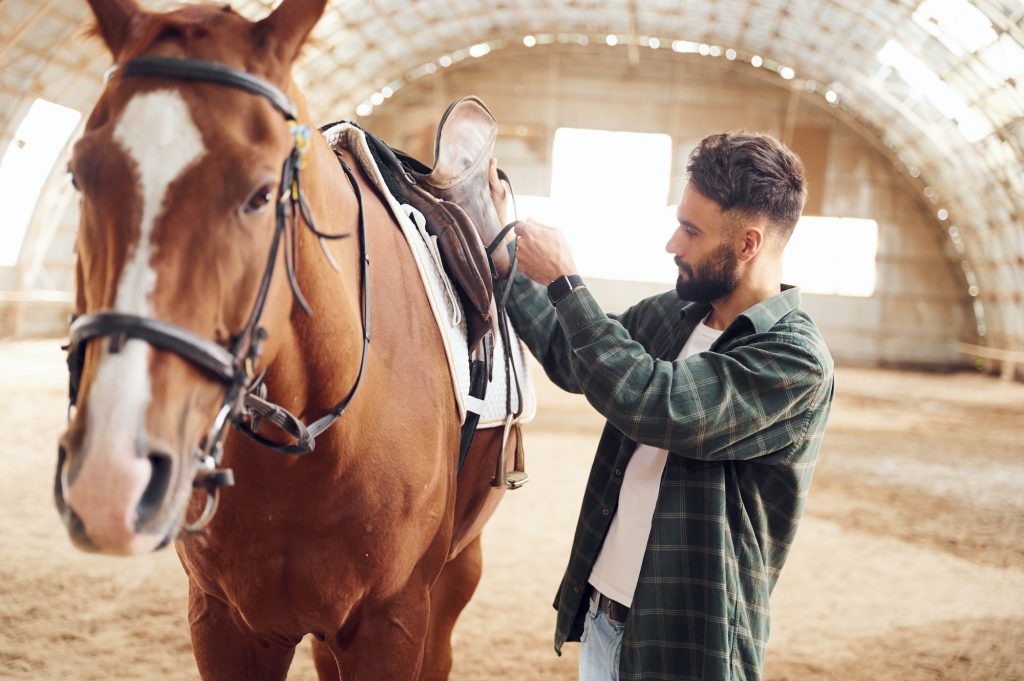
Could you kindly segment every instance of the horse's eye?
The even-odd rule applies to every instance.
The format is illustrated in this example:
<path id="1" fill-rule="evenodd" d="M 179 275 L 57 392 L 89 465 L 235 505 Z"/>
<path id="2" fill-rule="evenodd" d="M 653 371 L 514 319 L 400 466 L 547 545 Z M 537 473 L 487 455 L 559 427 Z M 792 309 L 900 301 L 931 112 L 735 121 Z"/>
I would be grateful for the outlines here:
<path id="1" fill-rule="evenodd" d="M 273 201 L 273 187 L 269 184 L 261 187 L 249 198 L 243 210 L 245 214 L 250 214 L 258 212 L 262 210 Z"/>
<path id="2" fill-rule="evenodd" d="M 73 171 L 69 168 L 67 172 L 71 184 L 76 191 L 81 191 L 80 187 L 78 183 L 75 175 Z"/>

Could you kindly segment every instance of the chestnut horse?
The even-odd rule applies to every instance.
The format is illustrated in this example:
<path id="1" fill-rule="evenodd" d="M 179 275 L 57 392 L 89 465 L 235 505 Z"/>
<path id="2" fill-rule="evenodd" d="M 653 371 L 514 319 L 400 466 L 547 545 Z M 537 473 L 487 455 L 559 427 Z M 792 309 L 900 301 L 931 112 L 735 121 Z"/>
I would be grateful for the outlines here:
<path id="1" fill-rule="evenodd" d="M 412 255 L 387 208 L 348 153 L 337 157 L 320 134 L 309 135 L 307 106 L 291 78 L 292 64 L 327 0 L 285 0 L 265 19 L 252 23 L 225 7 L 193 5 L 163 15 L 144 11 L 131 0 L 89 0 L 101 35 L 117 66 L 75 147 L 69 169 L 81 195 L 81 222 L 77 248 L 77 322 L 72 328 L 72 417 L 61 444 L 56 501 L 75 544 L 86 550 L 122 555 L 149 552 L 173 541 L 189 580 L 188 611 L 195 657 L 203 679 L 285 679 L 297 642 L 310 633 L 320 679 L 445 679 L 451 666 L 450 635 L 456 619 L 473 593 L 481 573 L 480 530 L 503 492 L 488 485 L 502 441 L 501 428 L 479 432 L 461 475 L 457 475 L 460 417 L 442 342 Z M 345 412 L 304 457 L 280 456 L 227 427 L 254 376 L 266 372 L 267 398 L 308 423 L 334 410 Z M 203 513 L 204 532 L 189 532 L 187 520 Z M 238 485 L 218 491 L 227 479 L 219 463 L 233 470 Z M 289 442 L 285 432 L 263 426 L 275 442 Z"/>

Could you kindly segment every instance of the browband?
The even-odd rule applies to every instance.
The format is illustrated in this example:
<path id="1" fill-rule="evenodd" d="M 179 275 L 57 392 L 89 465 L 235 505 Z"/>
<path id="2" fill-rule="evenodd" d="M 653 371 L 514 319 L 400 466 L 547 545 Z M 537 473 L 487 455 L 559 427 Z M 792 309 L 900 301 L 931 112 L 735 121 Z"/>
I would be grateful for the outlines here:
<path id="1" fill-rule="evenodd" d="M 116 64 L 106 71 L 104 77 L 105 83 L 116 76 L 125 77 L 162 77 L 178 80 L 184 79 L 218 84 L 263 96 L 288 120 L 295 120 L 297 116 L 295 106 L 285 93 L 266 81 L 243 71 L 214 62 L 179 57 L 143 56 L 134 59 L 122 66 Z"/>

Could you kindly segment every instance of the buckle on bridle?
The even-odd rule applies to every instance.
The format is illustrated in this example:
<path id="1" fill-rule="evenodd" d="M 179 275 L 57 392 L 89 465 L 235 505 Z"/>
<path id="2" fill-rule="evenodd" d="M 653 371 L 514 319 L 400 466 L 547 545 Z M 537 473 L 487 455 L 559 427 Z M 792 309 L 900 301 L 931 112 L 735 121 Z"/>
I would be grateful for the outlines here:
<path id="1" fill-rule="evenodd" d="M 304 168 L 306 164 L 306 159 L 308 152 L 311 147 L 311 129 L 307 126 L 300 124 L 294 120 L 288 120 L 287 123 L 294 139 L 294 146 L 295 164 L 298 169 Z"/>

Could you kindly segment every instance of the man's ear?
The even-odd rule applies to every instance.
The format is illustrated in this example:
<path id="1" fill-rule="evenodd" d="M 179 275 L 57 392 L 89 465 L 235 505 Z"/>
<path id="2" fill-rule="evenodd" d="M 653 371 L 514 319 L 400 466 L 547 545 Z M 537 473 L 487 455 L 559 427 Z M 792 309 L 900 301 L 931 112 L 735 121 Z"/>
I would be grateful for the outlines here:
<path id="1" fill-rule="evenodd" d="M 104 41 L 115 60 L 116 60 L 130 33 L 131 20 L 140 10 L 135 0 L 88 0 L 96 21 L 97 31 Z"/>
<path id="2" fill-rule="evenodd" d="M 268 16 L 256 23 L 255 29 L 281 64 L 290 66 L 297 56 L 300 48 L 324 12 L 328 0 L 283 0 L 279 6 Z"/>
<path id="3" fill-rule="evenodd" d="M 765 246 L 765 242 L 767 238 L 767 225 L 763 220 L 759 220 L 741 228 L 741 236 L 742 240 L 739 245 L 738 257 L 741 262 L 745 262 L 751 259 Z"/>

